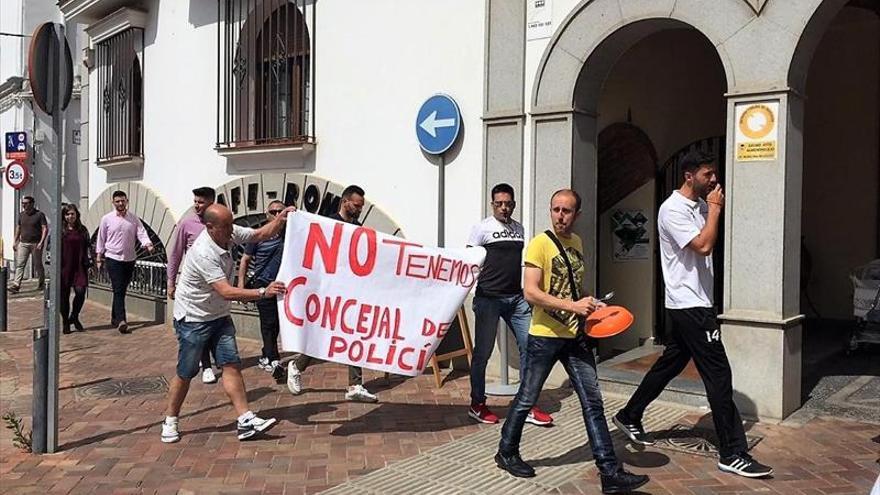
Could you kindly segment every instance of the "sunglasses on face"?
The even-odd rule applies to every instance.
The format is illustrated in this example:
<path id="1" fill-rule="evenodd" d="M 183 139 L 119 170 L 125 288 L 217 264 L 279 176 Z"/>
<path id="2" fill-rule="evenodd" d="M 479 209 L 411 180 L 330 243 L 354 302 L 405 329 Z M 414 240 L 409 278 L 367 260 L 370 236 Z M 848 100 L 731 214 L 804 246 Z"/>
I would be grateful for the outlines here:
<path id="1" fill-rule="evenodd" d="M 493 201 L 493 205 L 497 208 L 499 208 L 505 206 L 512 208 L 515 206 L 515 201 Z"/>
<path id="2" fill-rule="evenodd" d="M 268 213 L 272 215 L 277 215 L 284 211 L 283 209 L 272 209 L 274 210 L 269 210 Z"/>

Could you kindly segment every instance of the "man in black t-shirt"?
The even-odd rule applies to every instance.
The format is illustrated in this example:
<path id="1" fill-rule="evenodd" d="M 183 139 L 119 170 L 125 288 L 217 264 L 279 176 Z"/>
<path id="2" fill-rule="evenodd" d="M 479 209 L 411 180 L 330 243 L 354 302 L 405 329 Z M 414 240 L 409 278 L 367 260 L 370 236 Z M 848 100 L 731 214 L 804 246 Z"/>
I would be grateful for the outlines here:
<path id="1" fill-rule="evenodd" d="M 25 269 L 29 256 L 39 281 L 38 289 L 43 289 L 45 277 L 42 255 L 48 234 L 46 215 L 35 207 L 35 202 L 33 196 L 26 196 L 21 199 L 22 208 L 15 233 L 14 241 L 15 261 L 15 271 L 13 280 L 9 287 L 10 292 L 18 292 L 24 276 Z"/>
<path id="2" fill-rule="evenodd" d="M 524 298 L 522 290 L 522 254 L 524 246 L 524 230 L 522 225 L 512 218 L 515 205 L 513 188 L 505 182 L 492 187 L 490 204 L 493 214 L 473 227 L 467 246 L 483 246 L 487 253 L 479 278 L 473 304 L 475 316 L 475 340 L 470 373 L 471 391 L 471 405 L 468 412 L 470 417 L 481 423 L 493 424 L 498 422 L 498 417 L 486 406 L 485 383 L 485 370 L 495 344 L 498 321 L 502 318 L 512 330 L 517 342 L 520 360 L 520 377 L 524 375 L 527 365 L 526 351 L 529 327 L 531 322 L 531 308 Z M 529 414 L 526 421 L 544 427 L 553 423 L 553 418 L 535 406 Z"/>
<path id="3" fill-rule="evenodd" d="M 338 211 L 328 218 L 360 226 L 359 218 L 365 203 L 364 197 L 365 193 L 363 189 L 356 185 L 350 185 L 343 190 L 341 197 Z M 349 366 L 349 385 L 345 396 L 346 400 L 358 402 L 378 402 L 378 397 L 367 390 L 363 385 L 363 369 L 355 366 Z M 290 360 L 288 366 L 287 386 L 290 392 L 296 395 L 302 392 L 301 374 L 309 365 L 312 361 L 312 357 L 302 354 Z"/>

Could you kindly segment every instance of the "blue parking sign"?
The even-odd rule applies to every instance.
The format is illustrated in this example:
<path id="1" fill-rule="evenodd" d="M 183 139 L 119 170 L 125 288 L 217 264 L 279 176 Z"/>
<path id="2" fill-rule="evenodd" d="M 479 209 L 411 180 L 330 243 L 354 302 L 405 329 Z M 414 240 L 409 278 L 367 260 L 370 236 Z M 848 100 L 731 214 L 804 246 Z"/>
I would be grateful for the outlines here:
<path id="1" fill-rule="evenodd" d="M 425 100 L 418 112 L 416 122 L 416 134 L 420 146 L 426 153 L 437 155 L 445 153 L 455 142 L 459 135 L 461 124 L 461 115 L 458 105 L 452 97 L 444 94 L 437 94 Z"/>
<path id="2" fill-rule="evenodd" d="M 7 132 L 5 135 L 5 140 L 6 158 L 12 160 L 23 160 L 27 158 L 28 147 L 27 142 L 27 133 L 23 131 L 17 131 L 13 132 Z"/>

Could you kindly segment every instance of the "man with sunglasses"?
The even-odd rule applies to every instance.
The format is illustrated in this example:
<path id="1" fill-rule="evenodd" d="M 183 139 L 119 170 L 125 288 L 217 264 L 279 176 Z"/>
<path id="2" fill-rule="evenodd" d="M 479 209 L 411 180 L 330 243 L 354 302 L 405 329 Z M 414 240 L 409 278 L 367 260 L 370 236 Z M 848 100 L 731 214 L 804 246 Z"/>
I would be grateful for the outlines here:
<path id="1" fill-rule="evenodd" d="M 251 289 L 269 286 L 276 278 L 280 267 L 284 242 L 284 230 L 274 236 L 261 242 L 246 244 L 244 254 L 240 261 L 238 275 L 238 287 Z M 276 299 L 261 299 L 256 302 L 259 315 L 262 341 L 263 345 L 258 367 L 271 374 L 277 383 L 284 383 L 285 378 L 284 370 L 280 363 L 280 355 L 278 349 L 278 338 L 280 330 L 280 325 Z M 285 210 L 285 204 L 279 200 L 275 200 L 269 203 L 266 212 L 267 222 L 271 222 Z M 253 271 L 248 277 L 248 268 L 253 260 Z"/>
<path id="2" fill-rule="evenodd" d="M 14 293 L 19 291 L 24 275 L 26 265 L 29 257 L 39 280 L 38 289 L 42 290 L 45 282 L 45 274 L 42 255 L 48 235 L 48 228 L 45 214 L 35 207 L 35 199 L 31 196 L 25 196 L 20 200 L 22 208 L 16 228 L 14 240 L 15 264 L 15 270 L 13 281 L 9 287 L 9 291 Z"/>
<path id="3" fill-rule="evenodd" d="M 475 341 L 470 372 L 471 400 L 468 416 L 481 423 L 494 424 L 500 419 L 486 406 L 485 381 L 486 366 L 494 348 L 499 318 L 503 319 L 515 336 L 520 357 L 520 377 L 524 376 L 528 362 L 526 352 L 528 333 L 531 320 L 531 308 L 524 298 L 522 288 L 522 256 L 524 245 L 524 230 L 522 225 L 511 217 L 515 209 L 514 190 L 509 184 L 501 183 L 492 187 L 490 204 L 493 213 L 472 228 L 467 247 L 482 246 L 488 251 L 479 278 L 473 303 L 475 318 Z M 540 426 L 552 425 L 553 417 L 533 406 L 525 421 Z"/>
<path id="4" fill-rule="evenodd" d="M 365 203 L 365 191 L 357 185 L 349 185 L 342 191 L 338 211 L 328 218 L 355 225 L 361 225 L 359 219 Z M 378 397 L 363 386 L 363 369 L 356 366 L 349 366 L 349 384 L 345 396 L 347 401 L 373 403 L 378 402 Z M 302 392 L 301 374 L 312 361 L 312 358 L 304 354 L 300 354 L 289 361 L 288 366 L 287 384 L 290 392 L 295 395 Z"/>
<path id="5" fill-rule="evenodd" d="M 168 254 L 167 271 L 167 291 L 169 299 L 174 299 L 176 290 L 176 283 L 180 266 L 185 255 L 201 232 L 205 230 L 204 212 L 215 202 L 216 193 L 214 189 L 209 187 L 200 187 L 193 190 L 193 209 L 194 215 L 189 215 L 179 222 L 175 231 L 172 247 Z M 202 382 L 208 384 L 215 383 L 217 379 L 212 367 L 210 346 L 206 346 L 201 357 Z"/>

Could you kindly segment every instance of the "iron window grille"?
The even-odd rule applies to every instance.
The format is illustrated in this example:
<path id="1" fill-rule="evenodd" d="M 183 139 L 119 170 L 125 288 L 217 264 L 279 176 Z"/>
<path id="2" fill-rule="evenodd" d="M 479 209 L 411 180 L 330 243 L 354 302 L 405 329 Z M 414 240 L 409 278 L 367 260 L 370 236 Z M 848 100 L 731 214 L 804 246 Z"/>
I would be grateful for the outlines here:
<path id="1" fill-rule="evenodd" d="M 140 52 L 143 46 L 143 30 L 139 28 L 130 28 L 96 44 L 96 64 L 98 72 L 98 114 L 97 159 L 99 163 L 108 162 L 143 156 L 143 84 Z"/>
<path id="2" fill-rule="evenodd" d="M 315 10 L 311 0 L 218 0 L 217 63 L 217 88 L 218 104 L 216 140 L 218 149 L 294 145 L 313 142 L 314 92 L 314 37 L 309 35 L 309 24 L 314 28 Z"/>

